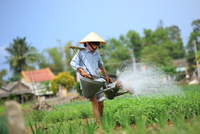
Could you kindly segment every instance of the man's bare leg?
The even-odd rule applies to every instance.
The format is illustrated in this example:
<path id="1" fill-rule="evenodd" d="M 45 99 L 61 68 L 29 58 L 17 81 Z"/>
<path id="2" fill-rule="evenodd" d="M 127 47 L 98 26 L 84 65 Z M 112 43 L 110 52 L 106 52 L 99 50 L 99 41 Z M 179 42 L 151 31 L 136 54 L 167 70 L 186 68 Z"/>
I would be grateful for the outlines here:
<path id="1" fill-rule="evenodd" d="M 92 99 L 90 100 L 92 104 L 93 113 L 98 123 L 101 124 L 100 119 L 99 105 L 97 100 L 96 97 L 92 97 L 94 98 L 90 98 Z"/>
<path id="2" fill-rule="evenodd" d="M 104 105 L 103 100 L 102 102 L 98 102 L 99 108 L 99 112 L 101 117 L 103 115 L 103 111 Z"/>

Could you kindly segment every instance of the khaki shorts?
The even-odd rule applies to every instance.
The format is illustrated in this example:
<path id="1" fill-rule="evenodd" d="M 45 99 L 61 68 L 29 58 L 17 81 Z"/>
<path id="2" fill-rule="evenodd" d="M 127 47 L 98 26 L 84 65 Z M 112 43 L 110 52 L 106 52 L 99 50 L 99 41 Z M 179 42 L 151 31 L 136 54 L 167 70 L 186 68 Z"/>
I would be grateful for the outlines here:
<path id="1" fill-rule="evenodd" d="M 105 100 L 104 92 L 101 93 L 97 95 L 95 95 L 95 96 L 99 103 L 100 102 L 101 102 Z M 99 91 L 103 90 L 103 89 L 102 87 Z"/>

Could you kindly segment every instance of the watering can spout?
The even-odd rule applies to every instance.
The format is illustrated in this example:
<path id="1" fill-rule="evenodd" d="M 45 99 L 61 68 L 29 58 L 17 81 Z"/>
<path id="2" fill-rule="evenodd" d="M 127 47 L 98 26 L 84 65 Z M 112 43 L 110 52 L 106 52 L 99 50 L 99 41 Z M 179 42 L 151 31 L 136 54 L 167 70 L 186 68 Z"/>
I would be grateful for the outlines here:
<path id="1" fill-rule="evenodd" d="M 118 96 L 128 93 L 129 92 L 121 92 L 119 93 L 120 88 L 116 85 L 116 82 L 112 83 L 111 83 L 107 85 L 107 86 L 109 90 L 105 90 L 104 92 L 106 97 L 111 100 Z"/>
<path id="2" fill-rule="evenodd" d="M 115 94 L 115 97 L 118 96 L 128 93 L 127 90 L 126 92 L 118 93 Z"/>

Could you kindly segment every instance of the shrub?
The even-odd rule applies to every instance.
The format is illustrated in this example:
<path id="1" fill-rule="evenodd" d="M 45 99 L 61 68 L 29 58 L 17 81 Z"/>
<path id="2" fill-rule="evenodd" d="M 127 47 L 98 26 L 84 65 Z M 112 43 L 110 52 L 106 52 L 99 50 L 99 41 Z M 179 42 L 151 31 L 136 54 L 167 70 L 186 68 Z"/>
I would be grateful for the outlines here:
<path id="1" fill-rule="evenodd" d="M 37 122 L 41 122 L 45 116 L 46 116 L 50 113 L 46 111 L 33 111 L 33 113 L 31 117 L 33 120 L 33 121 Z"/>

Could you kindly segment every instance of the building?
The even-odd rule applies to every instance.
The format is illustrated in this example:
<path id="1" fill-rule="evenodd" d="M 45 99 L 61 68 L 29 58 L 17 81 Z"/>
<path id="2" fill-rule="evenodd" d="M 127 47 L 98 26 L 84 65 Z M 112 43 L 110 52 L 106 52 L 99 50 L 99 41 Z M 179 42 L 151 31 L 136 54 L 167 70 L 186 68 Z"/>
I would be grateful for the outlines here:
<path id="1" fill-rule="evenodd" d="M 179 79 L 180 79 L 183 78 L 181 79 L 185 78 L 185 76 L 189 74 L 188 69 L 188 63 L 186 58 L 181 58 L 183 59 L 177 59 L 173 60 L 173 64 L 176 68 L 177 75 L 175 76 Z"/>
<path id="2" fill-rule="evenodd" d="M 42 96 L 51 97 L 49 96 L 53 95 L 53 91 L 48 91 L 47 88 L 47 86 L 41 82 L 45 82 L 50 81 L 54 78 L 54 75 L 50 69 L 49 68 L 45 68 L 45 69 L 36 70 L 26 71 L 22 71 L 21 74 L 22 75 L 21 79 L 21 83 L 26 84 L 24 85 L 28 86 L 32 93 L 36 95 L 37 96 Z"/>
<path id="3" fill-rule="evenodd" d="M 12 94 L 14 95 L 15 93 L 16 97 L 15 99 L 18 99 L 19 102 L 23 102 L 25 101 L 24 99 L 25 97 L 28 101 L 28 99 L 33 98 L 33 95 L 29 89 L 29 87 L 22 83 L 19 83 L 19 81 L 15 81 L 17 82 L 12 82 L 8 84 L 4 84 L 0 89 L 0 97 L 4 100 Z"/>
<path id="4" fill-rule="evenodd" d="M 187 64 L 187 59 L 185 58 L 181 59 L 179 59 L 173 60 L 174 65 L 176 68 L 176 72 L 186 72 L 187 70 L 188 62 Z"/>

